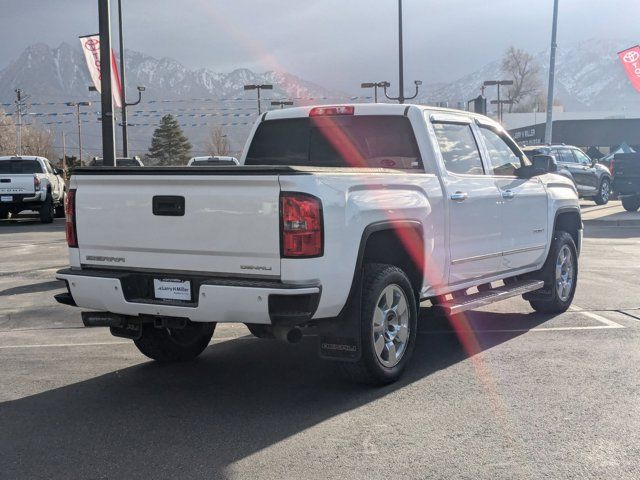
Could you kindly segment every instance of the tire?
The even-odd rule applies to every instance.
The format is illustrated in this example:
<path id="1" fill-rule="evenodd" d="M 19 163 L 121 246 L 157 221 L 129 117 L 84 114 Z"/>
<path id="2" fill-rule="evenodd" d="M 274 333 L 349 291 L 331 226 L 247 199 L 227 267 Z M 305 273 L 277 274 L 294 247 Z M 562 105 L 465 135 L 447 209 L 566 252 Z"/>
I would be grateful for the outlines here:
<path id="1" fill-rule="evenodd" d="M 55 217 L 55 209 L 52 198 L 50 193 L 48 193 L 44 203 L 41 207 L 39 211 L 39 216 L 41 223 L 47 224 L 53 222 Z"/>
<path id="2" fill-rule="evenodd" d="M 274 339 L 275 337 L 271 329 L 271 325 L 255 324 L 245 324 L 252 335 L 258 338 L 265 339 Z"/>
<path id="3" fill-rule="evenodd" d="M 145 325 L 140 339 L 134 340 L 136 347 L 146 356 L 159 362 L 165 363 L 189 361 L 194 359 L 203 352 L 208 345 L 213 335 L 216 323 L 204 323 L 188 322 L 186 326 L 182 329 L 156 328 L 152 325 Z"/>
<path id="4" fill-rule="evenodd" d="M 55 209 L 55 217 L 58 218 L 65 218 L 65 209 L 66 195 L 66 191 L 64 191 L 61 200 L 59 204 Z"/>
<path id="5" fill-rule="evenodd" d="M 607 204 L 610 198 L 611 183 L 609 178 L 605 177 L 601 181 L 598 193 L 598 195 L 594 197 L 594 200 L 597 205 L 603 205 Z"/>
<path id="6" fill-rule="evenodd" d="M 533 277 L 545 281 L 544 290 L 549 292 L 546 298 L 535 298 L 528 301 L 536 312 L 556 314 L 565 312 L 571 304 L 574 297 L 578 276 L 577 250 L 573 238 L 569 233 L 562 231 L 557 231 L 554 235 L 548 256 L 542 269 Z M 534 296 L 537 292 L 532 292 Z"/>
<path id="7" fill-rule="evenodd" d="M 629 212 L 633 212 L 637 211 L 640 207 L 640 195 L 632 195 L 630 196 L 625 196 L 621 198 L 623 208 Z"/>
<path id="8" fill-rule="evenodd" d="M 417 299 L 408 277 L 402 270 L 395 266 L 383 264 L 365 264 L 363 283 L 360 328 L 361 357 L 357 362 L 344 362 L 340 364 L 341 372 L 350 379 L 359 383 L 382 385 L 392 383 L 399 379 L 411 357 L 414 349 L 417 329 Z"/>

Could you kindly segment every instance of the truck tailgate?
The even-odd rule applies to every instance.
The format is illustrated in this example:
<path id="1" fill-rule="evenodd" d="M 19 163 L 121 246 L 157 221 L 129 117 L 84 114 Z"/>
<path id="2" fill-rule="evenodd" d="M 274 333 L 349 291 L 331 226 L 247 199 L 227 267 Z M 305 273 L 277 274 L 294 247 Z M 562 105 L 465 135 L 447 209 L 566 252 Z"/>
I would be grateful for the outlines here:
<path id="1" fill-rule="evenodd" d="M 80 261 L 83 266 L 117 267 L 127 269 L 146 269 L 158 271 L 205 272 L 209 274 L 236 274 L 240 276 L 280 276 L 279 203 L 280 188 L 277 175 L 200 175 L 186 174 L 146 175 L 140 172 L 135 175 L 113 174 L 86 174 L 75 176 L 77 190 L 76 203 L 76 216 Z"/>
<path id="2" fill-rule="evenodd" d="M 32 196 L 35 192 L 34 181 L 34 174 L 0 174 L 0 195 L 10 195 L 14 194 L 21 195 L 31 194 Z"/>

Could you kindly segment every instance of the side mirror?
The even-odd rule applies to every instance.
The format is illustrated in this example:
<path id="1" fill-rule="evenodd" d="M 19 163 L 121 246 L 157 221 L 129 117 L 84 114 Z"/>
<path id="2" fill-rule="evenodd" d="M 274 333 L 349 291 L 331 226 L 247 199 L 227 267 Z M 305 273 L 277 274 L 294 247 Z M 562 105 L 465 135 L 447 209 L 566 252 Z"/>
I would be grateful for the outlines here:
<path id="1" fill-rule="evenodd" d="M 531 161 L 534 167 L 540 170 L 544 173 L 557 172 L 558 168 L 556 160 L 553 155 L 534 155 Z"/>
<path id="2" fill-rule="evenodd" d="M 53 170 L 56 175 L 64 175 L 64 174 L 63 170 L 56 168 L 53 169 Z"/>

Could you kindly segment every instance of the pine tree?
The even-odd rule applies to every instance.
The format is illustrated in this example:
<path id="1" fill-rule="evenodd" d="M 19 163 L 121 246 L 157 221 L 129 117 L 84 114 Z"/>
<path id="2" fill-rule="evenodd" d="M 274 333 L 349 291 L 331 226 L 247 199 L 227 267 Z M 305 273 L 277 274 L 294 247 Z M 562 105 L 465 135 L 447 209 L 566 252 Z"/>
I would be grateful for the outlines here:
<path id="1" fill-rule="evenodd" d="M 170 113 L 162 117 L 159 127 L 154 131 L 150 148 L 146 157 L 154 164 L 163 166 L 172 165 L 186 165 L 190 157 L 191 151 L 191 145 L 179 125 L 177 121 Z"/>

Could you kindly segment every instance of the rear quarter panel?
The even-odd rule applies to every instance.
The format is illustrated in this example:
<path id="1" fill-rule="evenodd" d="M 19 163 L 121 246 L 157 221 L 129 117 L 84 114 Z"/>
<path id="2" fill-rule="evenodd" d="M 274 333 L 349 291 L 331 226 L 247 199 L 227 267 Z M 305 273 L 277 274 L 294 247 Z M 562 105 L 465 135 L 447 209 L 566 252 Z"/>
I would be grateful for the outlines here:
<path id="1" fill-rule="evenodd" d="M 314 318 L 332 317 L 338 315 L 347 300 L 354 277 L 361 241 L 366 228 L 379 222 L 410 220 L 418 221 L 423 225 L 424 248 L 427 267 L 427 279 L 423 291 L 434 285 L 441 285 L 446 279 L 444 236 L 444 223 L 441 186 L 435 175 L 428 174 L 390 173 L 367 174 L 355 172 L 354 173 L 296 176 L 280 176 L 281 190 L 286 191 L 311 193 L 323 200 L 325 250 L 323 257 L 308 259 L 283 259 L 281 263 L 281 278 L 286 283 L 307 283 L 314 280 L 322 285 L 322 294 L 319 306 Z"/>

